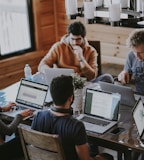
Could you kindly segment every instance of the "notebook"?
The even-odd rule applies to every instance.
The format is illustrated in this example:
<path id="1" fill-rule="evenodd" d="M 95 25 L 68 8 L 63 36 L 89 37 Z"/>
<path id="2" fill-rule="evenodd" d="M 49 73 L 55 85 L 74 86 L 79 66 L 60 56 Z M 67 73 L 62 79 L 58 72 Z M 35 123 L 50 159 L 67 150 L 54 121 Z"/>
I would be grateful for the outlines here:
<path id="1" fill-rule="evenodd" d="M 65 75 L 69 76 L 74 73 L 74 70 L 73 69 L 63 68 L 46 68 L 44 72 L 45 74 L 45 80 L 47 85 L 50 86 L 51 82 L 53 79 L 54 78 L 58 76 Z M 52 98 L 50 92 L 50 90 L 49 90 L 46 98 L 46 102 L 48 103 L 52 102 Z"/>
<path id="2" fill-rule="evenodd" d="M 132 112 L 133 118 L 135 122 L 136 128 L 137 126 L 138 135 L 140 139 L 140 141 L 144 143 L 144 106 L 141 98 L 139 98 L 139 99 L 135 105 Z"/>
<path id="3" fill-rule="evenodd" d="M 48 90 L 48 85 L 38 83 L 24 79 L 21 79 L 21 80 L 17 94 L 15 102 L 16 104 L 17 110 L 7 112 L 3 112 L 1 113 L 10 117 L 14 117 L 20 112 L 24 109 L 29 108 L 35 110 L 33 111 L 42 110 L 45 102 L 46 97 Z"/>
<path id="4" fill-rule="evenodd" d="M 104 133 L 117 124 L 118 118 L 119 109 L 120 95 L 118 94 L 108 92 L 87 88 L 86 91 L 85 102 L 84 109 L 84 113 L 76 117 L 77 119 L 82 121 L 84 123 L 85 127 L 86 130 L 89 131 L 98 133 L 102 134 Z"/>
<path id="5" fill-rule="evenodd" d="M 99 81 L 100 87 L 102 90 L 115 93 L 119 93 L 121 95 L 121 99 L 120 104 L 125 105 L 131 107 L 133 107 L 135 105 L 136 101 L 134 94 L 134 92 L 131 87 L 129 87 L 121 85 L 116 85 L 114 84 L 101 81 Z"/>
<path id="6" fill-rule="evenodd" d="M 74 70 L 73 69 L 65 68 L 46 68 L 44 72 L 45 73 L 46 83 L 46 84 L 50 86 L 50 84 L 53 79 L 54 78 L 58 76 L 64 75 L 68 75 L 68 76 L 74 73 Z"/>

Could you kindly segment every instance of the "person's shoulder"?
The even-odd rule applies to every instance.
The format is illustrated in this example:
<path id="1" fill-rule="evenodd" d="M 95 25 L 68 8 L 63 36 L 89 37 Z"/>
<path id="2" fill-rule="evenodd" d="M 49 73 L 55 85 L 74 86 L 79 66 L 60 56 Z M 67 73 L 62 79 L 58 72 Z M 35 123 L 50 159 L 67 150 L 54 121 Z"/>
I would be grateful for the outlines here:
<path id="1" fill-rule="evenodd" d="M 77 126 L 81 127 L 79 126 L 83 127 L 85 125 L 82 123 L 83 122 L 77 119 L 72 116 L 70 119 L 70 120 L 73 124 L 73 125 Z"/>
<path id="2" fill-rule="evenodd" d="M 60 47 L 65 46 L 69 47 L 68 37 L 69 36 L 65 35 L 60 39 L 60 41 L 55 42 L 52 46 L 52 48 L 59 48 Z"/>
<path id="3" fill-rule="evenodd" d="M 40 110 L 42 111 L 38 111 L 35 115 L 37 117 L 44 117 L 50 115 L 50 114 L 49 110 Z"/>
<path id="4" fill-rule="evenodd" d="M 131 59 L 135 59 L 136 57 L 133 51 L 131 51 L 128 53 L 128 57 Z"/>

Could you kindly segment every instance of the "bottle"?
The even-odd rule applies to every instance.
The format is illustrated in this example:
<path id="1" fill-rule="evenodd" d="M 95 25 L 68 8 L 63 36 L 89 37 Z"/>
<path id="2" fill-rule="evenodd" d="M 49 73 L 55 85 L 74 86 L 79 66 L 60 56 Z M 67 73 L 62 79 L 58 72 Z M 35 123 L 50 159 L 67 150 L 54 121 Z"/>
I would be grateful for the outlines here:
<path id="1" fill-rule="evenodd" d="M 28 65 L 30 64 L 26 64 L 24 68 L 24 71 L 25 79 L 30 80 L 32 80 L 32 71 L 30 66 Z"/>

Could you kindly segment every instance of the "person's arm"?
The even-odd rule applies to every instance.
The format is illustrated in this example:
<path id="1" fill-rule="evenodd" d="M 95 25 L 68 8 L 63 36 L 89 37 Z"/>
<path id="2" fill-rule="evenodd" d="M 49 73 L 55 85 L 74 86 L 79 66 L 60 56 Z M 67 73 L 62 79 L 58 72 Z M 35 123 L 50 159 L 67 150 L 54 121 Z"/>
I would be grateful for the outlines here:
<path id="1" fill-rule="evenodd" d="M 16 115 L 16 116 L 10 124 L 5 124 L 1 119 L 0 122 L 0 134 L 5 135 L 10 135 L 14 133 L 16 131 L 17 127 L 22 120 L 24 118 L 33 114 L 33 110 L 29 109 L 24 109 L 26 110 L 20 111 L 22 112 Z"/>
<path id="2" fill-rule="evenodd" d="M 130 77 L 129 72 L 125 71 L 122 71 L 118 76 L 118 82 L 119 80 L 122 84 L 126 84 L 129 83 L 130 79 Z"/>
<path id="3" fill-rule="evenodd" d="M 47 54 L 43 57 L 38 66 L 38 71 L 44 73 L 45 68 L 52 68 L 53 66 L 56 62 L 57 56 L 56 51 L 57 53 L 57 49 L 58 43 L 55 43 L 50 49 Z"/>
<path id="4" fill-rule="evenodd" d="M 122 70 L 118 76 L 118 82 L 119 80 L 122 84 L 126 84 L 129 83 L 131 78 L 130 74 L 132 67 L 133 61 L 135 58 L 134 53 L 131 51 L 128 55 L 126 61 L 126 63 L 125 63 L 123 71 Z"/>
<path id="5" fill-rule="evenodd" d="M 76 146 L 76 150 L 80 160 L 94 160 L 94 158 L 90 157 L 88 145 L 86 144 L 82 144 L 84 145 L 78 145 Z"/>
<path id="6" fill-rule="evenodd" d="M 82 54 L 84 54 L 82 48 L 79 46 L 74 46 L 73 49 L 78 61 L 79 61 L 81 72 L 81 76 L 83 76 L 87 78 L 88 80 L 92 80 L 92 79 L 96 78 L 98 71 L 97 65 L 96 63 L 97 59 L 97 55 L 96 50 L 91 47 L 86 47 L 85 56 Z"/>
<path id="7" fill-rule="evenodd" d="M 14 102 L 10 102 L 10 103 L 2 107 L 0 107 L 0 112 L 4 112 L 9 111 L 16 105 Z"/>
<path id="8" fill-rule="evenodd" d="M 5 124 L 1 119 L 0 122 L 0 134 L 3 135 L 9 135 L 13 134 L 16 130 L 18 125 L 21 121 L 22 120 L 22 116 L 20 115 L 16 115 L 16 116 L 13 121 L 9 124 Z"/>

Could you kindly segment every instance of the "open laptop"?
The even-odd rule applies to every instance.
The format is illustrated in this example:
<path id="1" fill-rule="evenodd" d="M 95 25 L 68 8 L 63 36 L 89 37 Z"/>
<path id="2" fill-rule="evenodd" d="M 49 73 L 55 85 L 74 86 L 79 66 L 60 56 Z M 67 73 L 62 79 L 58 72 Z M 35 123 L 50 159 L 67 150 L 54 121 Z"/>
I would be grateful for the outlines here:
<path id="1" fill-rule="evenodd" d="M 17 109 L 13 111 L 5 112 L 3 112 L 1 113 L 10 117 L 14 117 L 20 112 L 24 109 L 29 108 L 35 111 L 42 110 L 45 102 L 46 97 L 48 90 L 48 85 L 38 83 L 24 79 L 21 79 L 21 80 L 17 94 L 15 101 Z"/>
<path id="2" fill-rule="evenodd" d="M 44 72 L 45 73 L 46 83 L 49 87 L 50 85 L 50 84 L 53 79 L 54 78 L 58 76 L 64 75 L 68 75 L 69 76 L 74 73 L 74 70 L 69 68 L 46 68 Z"/>
<path id="3" fill-rule="evenodd" d="M 89 131 L 98 133 L 102 134 L 107 131 L 115 125 L 117 124 L 118 118 L 119 108 L 120 96 L 119 94 L 115 94 L 98 90 L 87 88 L 86 91 L 85 102 L 84 109 L 84 113 L 76 117 L 77 119 L 82 121 L 84 123 L 85 127 L 86 130 Z"/>
<path id="4" fill-rule="evenodd" d="M 50 86 L 51 83 L 53 79 L 54 78 L 58 76 L 65 75 L 69 76 L 74 73 L 74 70 L 73 69 L 65 68 L 46 68 L 44 72 L 45 74 L 45 80 L 47 85 Z M 50 90 L 49 90 L 46 98 L 46 102 L 48 103 L 52 102 L 52 98 L 50 92 Z"/>
<path id="5" fill-rule="evenodd" d="M 131 107 L 133 107 L 135 105 L 136 101 L 134 94 L 134 92 L 132 88 L 130 87 L 125 86 L 121 85 L 116 85 L 114 84 L 101 81 L 99 81 L 100 87 L 103 91 L 106 91 L 114 93 L 119 93 L 121 95 L 121 99 L 120 104 L 125 105 Z"/>
<path id="6" fill-rule="evenodd" d="M 144 106 L 141 98 L 139 98 L 139 99 L 135 105 L 132 112 L 133 118 L 135 122 L 137 128 L 138 134 L 140 141 L 144 143 Z"/>

